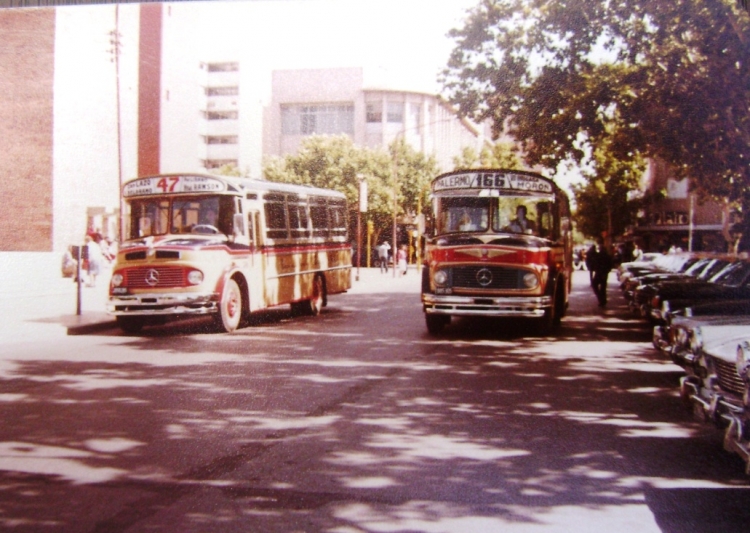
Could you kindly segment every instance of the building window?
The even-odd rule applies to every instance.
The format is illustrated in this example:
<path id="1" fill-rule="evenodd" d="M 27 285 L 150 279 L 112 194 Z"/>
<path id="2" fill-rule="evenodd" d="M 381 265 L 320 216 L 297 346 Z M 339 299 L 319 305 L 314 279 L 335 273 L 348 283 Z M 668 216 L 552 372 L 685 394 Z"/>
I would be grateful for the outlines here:
<path id="1" fill-rule="evenodd" d="M 366 122 L 371 123 L 381 123 L 382 121 L 383 111 L 382 102 L 372 102 L 366 104 Z"/>
<path id="2" fill-rule="evenodd" d="M 344 133 L 349 134 L 354 134 L 354 105 L 342 104 L 322 104 L 320 105 L 285 105 L 281 106 L 282 126 L 282 134 L 289 135 L 338 134 Z"/>
<path id="3" fill-rule="evenodd" d="M 401 102 L 388 102 L 387 107 L 388 111 L 387 116 L 387 122 L 392 123 L 403 123 L 403 112 L 404 104 Z"/>
<path id="4" fill-rule="evenodd" d="M 204 111 L 203 113 L 205 118 L 208 120 L 234 120 L 238 119 L 238 111 Z"/>
<path id="5" fill-rule="evenodd" d="M 238 159 L 207 159 L 202 161 L 203 167 L 207 169 L 217 169 L 227 165 L 231 166 L 238 167 Z"/>
<path id="6" fill-rule="evenodd" d="M 421 130 L 421 105 L 417 103 L 411 103 L 409 108 L 410 110 L 410 115 L 411 125 L 417 130 Z"/>
<path id="7" fill-rule="evenodd" d="M 220 63 L 210 63 L 206 65 L 207 71 L 210 72 L 233 72 L 239 70 L 239 63 L 235 62 L 222 62 Z"/>
<path id="8" fill-rule="evenodd" d="M 233 96 L 238 95 L 238 86 L 228 86 L 226 87 L 206 87 L 205 92 L 206 96 Z"/>
<path id="9" fill-rule="evenodd" d="M 238 144 L 238 136 L 234 135 L 224 135 L 220 136 L 204 136 L 205 143 L 210 145 L 223 144 Z"/>

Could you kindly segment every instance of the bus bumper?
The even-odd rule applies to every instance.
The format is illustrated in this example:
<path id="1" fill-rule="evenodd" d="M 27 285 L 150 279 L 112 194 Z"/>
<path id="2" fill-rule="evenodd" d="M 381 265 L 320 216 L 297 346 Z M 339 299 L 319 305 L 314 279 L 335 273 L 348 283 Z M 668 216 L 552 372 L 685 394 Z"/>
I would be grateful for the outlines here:
<path id="1" fill-rule="evenodd" d="M 220 298 L 219 293 L 201 294 L 166 294 L 161 293 L 157 294 L 119 295 L 110 296 L 106 308 L 109 314 L 117 316 L 132 316 L 137 315 L 141 316 L 174 315 L 203 315 L 217 312 Z"/>
<path id="2" fill-rule="evenodd" d="M 551 296 L 531 297 L 486 297 L 466 296 L 422 294 L 423 311 L 428 314 L 436 314 L 460 316 L 516 317 L 536 318 L 544 315 L 545 311 L 553 305 Z"/>

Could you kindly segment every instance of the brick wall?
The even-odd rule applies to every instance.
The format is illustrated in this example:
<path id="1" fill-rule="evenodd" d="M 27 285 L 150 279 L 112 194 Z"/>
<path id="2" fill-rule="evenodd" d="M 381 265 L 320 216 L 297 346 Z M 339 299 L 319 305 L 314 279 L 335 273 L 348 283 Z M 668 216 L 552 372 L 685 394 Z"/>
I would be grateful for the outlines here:
<path id="1" fill-rule="evenodd" d="M 55 12 L 53 8 L 37 9 L 0 9 L 0 34 L 2 38 L 0 49 L 0 251 L 51 251 L 53 214 L 52 197 L 53 115 L 53 91 Z"/>

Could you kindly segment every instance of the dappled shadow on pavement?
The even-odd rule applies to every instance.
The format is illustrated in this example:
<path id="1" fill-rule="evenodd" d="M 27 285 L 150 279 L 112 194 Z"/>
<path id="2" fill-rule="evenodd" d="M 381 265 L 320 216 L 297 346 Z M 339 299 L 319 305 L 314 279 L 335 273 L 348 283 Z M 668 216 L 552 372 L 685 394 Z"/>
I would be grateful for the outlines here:
<path id="1" fill-rule="evenodd" d="M 648 327 L 631 317 L 614 293 L 610 307 L 599 309 L 587 288 L 576 288 L 569 317 L 555 336 L 539 336 L 528 323 L 457 320 L 439 337 L 427 336 L 416 291 L 342 295 L 318 318 L 293 318 L 279 310 L 233 335 L 205 335 L 173 325 L 131 337 L 98 337 L 102 353 L 76 354 L 54 360 L 25 358 L 3 373 L 0 400 L 0 525 L 15 531 L 265 531 L 493 531 L 523 526 L 525 531 L 563 530 L 582 517 L 592 530 L 627 531 L 656 523 L 666 531 L 680 531 L 680 506 L 710 504 L 716 510 L 737 501 L 718 495 L 729 486 L 735 493 L 748 488 L 740 461 L 721 450 L 719 435 L 691 421 L 675 392 L 680 369 L 659 357 L 650 346 Z M 691 531 L 708 530 L 707 514 L 689 516 Z"/>

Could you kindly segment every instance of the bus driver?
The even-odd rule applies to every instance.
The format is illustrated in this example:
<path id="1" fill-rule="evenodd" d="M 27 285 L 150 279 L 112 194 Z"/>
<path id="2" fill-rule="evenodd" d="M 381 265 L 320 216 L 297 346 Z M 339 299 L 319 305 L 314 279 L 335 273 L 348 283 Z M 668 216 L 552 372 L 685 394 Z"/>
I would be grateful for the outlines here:
<path id="1" fill-rule="evenodd" d="M 527 207 L 524 205 L 518 205 L 516 212 L 516 218 L 512 220 L 507 229 L 509 232 L 529 234 L 534 232 L 536 228 L 534 222 L 527 218 Z"/>

